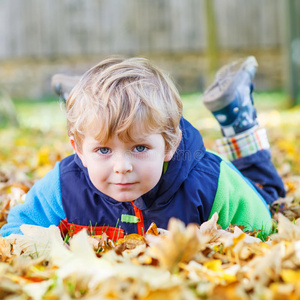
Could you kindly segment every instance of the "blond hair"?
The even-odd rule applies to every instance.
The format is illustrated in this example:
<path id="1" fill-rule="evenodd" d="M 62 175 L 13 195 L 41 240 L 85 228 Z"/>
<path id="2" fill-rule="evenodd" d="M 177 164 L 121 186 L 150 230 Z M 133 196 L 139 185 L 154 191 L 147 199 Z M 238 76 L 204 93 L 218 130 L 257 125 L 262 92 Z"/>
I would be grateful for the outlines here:
<path id="1" fill-rule="evenodd" d="M 110 58 L 99 63 L 84 74 L 79 82 L 73 89 L 67 101 L 67 114 L 68 134 L 73 137 L 79 149 L 81 149 L 83 138 L 89 131 L 93 130 L 95 137 L 99 142 L 105 144 L 115 134 L 123 141 L 127 140 L 134 141 L 134 129 L 138 128 L 138 131 L 143 134 L 148 134 L 157 133 L 162 134 L 165 142 L 167 152 L 177 146 L 181 135 L 179 124 L 182 112 L 182 103 L 178 92 L 173 83 L 166 74 L 151 64 L 148 60 L 141 58 L 133 58 L 129 59 L 119 58 Z"/>

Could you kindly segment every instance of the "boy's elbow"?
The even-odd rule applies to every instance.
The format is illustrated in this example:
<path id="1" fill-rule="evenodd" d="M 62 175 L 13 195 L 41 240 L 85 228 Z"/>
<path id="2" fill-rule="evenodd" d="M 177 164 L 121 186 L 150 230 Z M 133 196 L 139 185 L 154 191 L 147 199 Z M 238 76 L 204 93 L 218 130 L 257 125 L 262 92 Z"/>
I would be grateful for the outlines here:
<path id="1" fill-rule="evenodd" d="M 22 231 L 20 229 L 20 224 L 14 224 L 16 225 L 10 224 L 5 224 L 0 230 L 0 236 L 5 237 L 6 237 L 12 234 L 16 234 L 23 235 Z"/>

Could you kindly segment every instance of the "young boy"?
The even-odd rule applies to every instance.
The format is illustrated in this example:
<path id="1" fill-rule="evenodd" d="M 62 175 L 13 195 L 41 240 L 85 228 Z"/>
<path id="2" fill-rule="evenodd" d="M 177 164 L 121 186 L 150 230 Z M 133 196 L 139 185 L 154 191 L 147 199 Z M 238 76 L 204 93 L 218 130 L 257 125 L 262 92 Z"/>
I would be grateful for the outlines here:
<path id="1" fill-rule="evenodd" d="M 8 216 L 8 223 L 1 228 L 1 235 L 5 236 L 14 233 L 20 233 L 20 224 L 33 224 L 42 226 L 59 225 L 62 231 L 77 232 L 86 227 L 93 235 L 105 232 L 114 240 L 130 233 L 144 234 L 151 223 L 155 222 L 158 227 L 166 228 L 171 216 L 182 220 L 185 224 L 192 223 L 200 224 L 209 219 L 215 211 L 219 213 L 219 225 L 226 227 L 230 224 L 240 224 L 251 230 L 263 229 L 267 235 L 271 230 L 271 218 L 267 205 L 284 194 L 283 185 L 270 160 L 269 146 L 265 131 L 257 128 L 256 116 L 251 96 L 251 83 L 257 62 L 252 58 L 227 67 L 217 74 L 216 80 L 204 94 L 204 102 L 220 122 L 225 137 L 218 143 L 221 153 L 234 160 L 232 164 L 205 150 L 200 133 L 182 117 L 182 104 L 177 90 L 167 75 L 144 59 L 138 58 L 127 59 L 110 58 L 87 71 L 72 91 L 66 103 L 67 111 L 68 133 L 75 153 L 56 164 L 55 168 L 33 186 L 27 195 L 25 203 L 12 208 Z M 242 172 L 244 177 L 234 166 Z"/>

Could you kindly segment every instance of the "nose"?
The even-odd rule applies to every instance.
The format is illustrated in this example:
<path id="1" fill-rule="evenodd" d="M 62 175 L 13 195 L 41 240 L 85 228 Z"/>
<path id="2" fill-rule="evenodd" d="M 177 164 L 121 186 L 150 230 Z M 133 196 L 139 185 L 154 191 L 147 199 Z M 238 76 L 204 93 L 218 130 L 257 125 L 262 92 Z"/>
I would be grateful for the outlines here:
<path id="1" fill-rule="evenodd" d="M 124 174 L 132 172 L 133 168 L 133 166 L 130 158 L 128 154 L 120 154 L 115 157 L 114 165 L 113 169 L 115 173 Z"/>

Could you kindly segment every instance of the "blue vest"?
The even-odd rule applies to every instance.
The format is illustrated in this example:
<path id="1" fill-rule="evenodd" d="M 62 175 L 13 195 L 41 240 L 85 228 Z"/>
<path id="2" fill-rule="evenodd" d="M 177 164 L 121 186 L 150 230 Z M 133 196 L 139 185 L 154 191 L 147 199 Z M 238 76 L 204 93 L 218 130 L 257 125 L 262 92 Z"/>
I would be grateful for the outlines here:
<path id="1" fill-rule="evenodd" d="M 125 234 L 145 232 L 153 221 L 158 227 L 166 229 L 170 218 L 174 217 L 182 220 L 185 224 L 194 223 L 200 224 L 208 219 L 216 193 L 220 168 L 220 158 L 205 151 L 200 133 L 186 121 L 182 118 L 180 125 L 183 135 L 182 140 L 174 156 L 168 165 L 167 171 L 162 176 L 157 185 L 151 190 L 133 202 L 118 202 L 96 189 L 90 180 L 86 169 L 77 155 L 72 155 L 62 160 L 60 165 L 61 191 L 62 202 L 66 217 L 68 223 L 92 227 L 99 226 L 121 227 Z M 122 222 L 122 215 L 139 216 L 139 223 L 132 223 Z"/>

